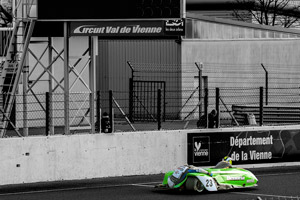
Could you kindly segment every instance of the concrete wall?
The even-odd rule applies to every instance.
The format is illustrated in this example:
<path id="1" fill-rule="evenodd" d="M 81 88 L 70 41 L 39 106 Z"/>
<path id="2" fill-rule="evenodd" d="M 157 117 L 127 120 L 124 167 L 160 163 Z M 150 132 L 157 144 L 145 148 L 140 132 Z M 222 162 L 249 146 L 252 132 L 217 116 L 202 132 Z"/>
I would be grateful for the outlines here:
<path id="1" fill-rule="evenodd" d="M 0 165 L 1 170 L 0 177 L 0 185 L 39 182 L 46 181 L 69 180 L 130 175 L 155 174 L 165 172 L 186 163 L 187 161 L 187 133 L 182 131 L 167 131 L 155 132 L 148 132 L 118 133 L 111 134 L 81 135 L 41 137 L 13 138 L 4 138 L 0 140 L 0 150 L 1 148 Z"/>
<path id="2" fill-rule="evenodd" d="M 0 185 L 67 180 L 75 180 L 108 177 L 112 177 L 132 175 L 146 175 L 163 173 L 176 168 L 179 166 L 187 163 L 187 133 L 195 133 L 204 132 L 213 134 L 223 132 L 230 132 L 274 130 L 299 130 L 300 126 L 293 126 L 255 127 L 212 129 L 176 130 L 169 131 L 135 132 L 104 134 L 74 135 L 67 136 L 63 135 L 47 137 L 6 138 L 0 138 L 0 147 L 1 151 L 0 160 Z"/>

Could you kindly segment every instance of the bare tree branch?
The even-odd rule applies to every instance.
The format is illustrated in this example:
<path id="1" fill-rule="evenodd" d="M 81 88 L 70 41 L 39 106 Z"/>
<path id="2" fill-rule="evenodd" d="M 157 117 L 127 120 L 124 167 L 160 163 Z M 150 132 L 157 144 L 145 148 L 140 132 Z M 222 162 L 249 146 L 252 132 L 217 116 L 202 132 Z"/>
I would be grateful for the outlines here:
<path id="1" fill-rule="evenodd" d="M 1 4 L 0 7 L 0 23 L 2 27 L 7 27 L 8 25 L 8 24 L 12 23 L 13 18 L 12 15 L 3 8 Z"/>
<path id="2" fill-rule="evenodd" d="M 300 5 L 295 5 L 292 0 L 235 0 L 236 6 L 237 9 L 233 9 L 233 15 L 236 19 L 249 22 L 249 18 L 251 16 L 252 22 L 262 24 L 274 26 L 291 27 L 299 24 L 300 10 Z"/>

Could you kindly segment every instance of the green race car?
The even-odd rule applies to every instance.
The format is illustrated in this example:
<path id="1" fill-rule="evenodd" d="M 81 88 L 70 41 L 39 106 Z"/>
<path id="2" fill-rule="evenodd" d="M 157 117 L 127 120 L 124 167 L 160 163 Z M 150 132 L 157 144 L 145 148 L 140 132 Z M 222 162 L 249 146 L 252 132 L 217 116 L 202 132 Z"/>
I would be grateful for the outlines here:
<path id="1" fill-rule="evenodd" d="M 163 189 L 169 189 L 190 190 L 198 192 L 203 192 L 204 190 L 211 191 L 227 190 L 229 189 L 240 188 L 253 187 L 257 186 L 258 180 L 253 173 L 245 169 L 232 167 L 230 163 L 220 162 L 215 167 L 211 168 L 205 168 L 205 169 L 187 165 L 178 168 L 174 171 L 170 171 L 165 174 L 164 179 L 162 184 L 156 186 L 156 188 Z"/>

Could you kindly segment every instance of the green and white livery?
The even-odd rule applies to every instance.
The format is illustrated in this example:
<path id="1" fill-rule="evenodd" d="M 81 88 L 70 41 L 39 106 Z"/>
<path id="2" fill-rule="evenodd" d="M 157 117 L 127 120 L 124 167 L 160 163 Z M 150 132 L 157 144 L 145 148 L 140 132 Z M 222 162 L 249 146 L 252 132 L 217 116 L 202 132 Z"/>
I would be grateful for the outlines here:
<path id="1" fill-rule="evenodd" d="M 211 191 L 227 190 L 229 189 L 240 188 L 253 187 L 257 186 L 258 180 L 253 173 L 245 169 L 232 167 L 230 163 L 225 163 L 222 161 L 213 168 L 199 168 L 192 166 L 188 166 L 188 165 L 177 168 L 176 170 L 167 172 L 164 177 L 163 183 L 155 187 L 157 188 L 164 189 L 169 189 L 190 190 L 198 192 L 203 192 L 204 190 Z"/>

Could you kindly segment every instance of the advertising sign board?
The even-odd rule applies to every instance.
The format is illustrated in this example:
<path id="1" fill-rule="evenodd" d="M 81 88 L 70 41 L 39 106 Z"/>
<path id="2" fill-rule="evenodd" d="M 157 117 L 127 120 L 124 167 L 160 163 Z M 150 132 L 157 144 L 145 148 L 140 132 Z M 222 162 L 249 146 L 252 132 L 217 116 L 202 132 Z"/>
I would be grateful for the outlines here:
<path id="1" fill-rule="evenodd" d="M 224 157 L 229 155 L 233 160 L 234 164 L 243 164 L 266 163 L 279 162 L 300 161 L 300 130 L 271 130 L 269 131 L 248 131 L 208 133 L 188 133 L 188 163 L 196 166 L 207 165 L 214 165 Z"/>
<path id="2" fill-rule="evenodd" d="M 110 37 L 147 36 L 157 36 L 180 35 L 184 35 L 185 27 L 185 21 L 182 19 L 175 20 L 171 20 L 139 21 L 103 21 L 83 22 L 75 21 L 70 23 L 70 36 L 95 36 Z"/>

